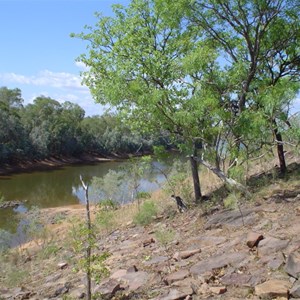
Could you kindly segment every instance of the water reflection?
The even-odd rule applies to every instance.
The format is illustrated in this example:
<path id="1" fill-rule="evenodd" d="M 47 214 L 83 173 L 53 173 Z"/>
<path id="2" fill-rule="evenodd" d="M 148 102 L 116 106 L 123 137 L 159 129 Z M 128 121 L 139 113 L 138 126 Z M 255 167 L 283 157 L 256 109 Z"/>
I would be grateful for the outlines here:
<path id="1" fill-rule="evenodd" d="M 107 162 L 103 163 L 84 165 L 75 165 L 62 168 L 56 170 L 18 174 L 7 177 L 0 177 L 0 191 L 3 195 L 6 201 L 18 200 L 24 203 L 16 209 L 10 208 L 4 209 L 0 209 L 0 228 L 7 230 L 12 233 L 16 233 L 20 224 L 19 213 L 36 206 L 40 208 L 55 207 L 75 204 L 84 202 L 84 192 L 79 179 L 79 174 L 84 178 L 85 182 L 90 183 L 93 177 L 102 177 L 107 174 L 110 170 L 118 170 L 120 166 L 129 162 Z M 157 182 L 162 182 L 165 178 L 157 172 L 155 175 L 149 175 L 140 182 L 140 190 L 149 192 L 158 188 Z M 91 185 L 90 190 L 90 196 L 92 201 L 98 201 L 101 196 L 100 191 Z M 130 196 L 123 194 L 123 201 Z M 126 192 L 126 185 L 123 190 Z"/>

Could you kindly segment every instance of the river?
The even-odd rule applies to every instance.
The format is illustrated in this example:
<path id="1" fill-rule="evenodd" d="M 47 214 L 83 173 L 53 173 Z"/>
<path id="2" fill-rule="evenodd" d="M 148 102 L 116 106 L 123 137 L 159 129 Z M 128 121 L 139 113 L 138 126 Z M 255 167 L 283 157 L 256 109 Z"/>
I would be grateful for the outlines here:
<path id="1" fill-rule="evenodd" d="M 24 203 L 16 208 L 10 208 L 0 209 L 0 228 L 14 234 L 18 231 L 18 227 L 20 223 L 20 213 L 24 212 L 34 207 L 43 208 L 56 207 L 82 203 L 84 202 L 84 192 L 79 179 L 80 174 L 86 182 L 91 182 L 92 177 L 103 177 L 111 170 L 119 170 L 121 166 L 123 169 L 130 168 L 129 162 L 104 162 L 92 164 L 78 165 L 72 165 L 46 171 L 36 171 L 28 173 L 22 173 L 9 176 L 0 176 L 0 190 L 6 202 L 16 200 Z M 150 178 L 150 173 L 141 180 L 139 190 L 141 191 L 150 192 L 159 188 L 159 184 L 164 181 L 164 176 L 157 171 L 151 175 L 152 181 Z M 90 190 L 95 192 L 91 194 L 91 201 L 98 201 L 101 197 L 96 188 L 91 185 Z"/>

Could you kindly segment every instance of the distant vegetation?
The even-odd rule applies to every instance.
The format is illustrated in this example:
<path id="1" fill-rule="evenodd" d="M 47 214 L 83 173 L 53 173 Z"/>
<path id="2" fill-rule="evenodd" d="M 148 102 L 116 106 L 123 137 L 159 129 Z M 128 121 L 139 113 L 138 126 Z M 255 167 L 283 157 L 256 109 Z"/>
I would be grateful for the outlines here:
<path id="1" fill-rule="evenodd" d="M 55 156 L 78 156 L 83 153 L 100 154 L 104 155 L 117 154 L 124 154 L 148 151 L 157 143 L 162 143 L 159 135 L 143 134 L 132 132 L 129 127 L 123 124 L 116 114 L 111 114 L 107 113 L 101 116 L 85 117 L 85 112 L 79 105 L 69 102 L 60 103 L 53 99 L 42 96 L 36 98 L 32 104 L 24 105 L 20 89 L 9 89 L 3 86 L 0 90 L 0 163 L 9 163 L 13 164 L 21 161 L 35 159 L 42 159 Z"/>

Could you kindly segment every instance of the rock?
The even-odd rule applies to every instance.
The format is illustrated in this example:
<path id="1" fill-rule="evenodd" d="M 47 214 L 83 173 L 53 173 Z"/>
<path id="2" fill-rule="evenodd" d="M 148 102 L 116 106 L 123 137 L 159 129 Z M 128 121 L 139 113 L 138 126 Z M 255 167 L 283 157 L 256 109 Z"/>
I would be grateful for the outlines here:
<path id="1" fill-rule="evenodd" d="M 189 276 L 189 271 L 187 270 L 181 269 L 183 270 L 180 270 L 176 272 L 170 274 L 166 277 L 164 281 L 169 285 L 170 285 L 174 282 L 177 281 L 182 280 Z"/>
<path id="2" fill-rule="evenodd" d="M 179 252 L 179 254 L 178 254 L 181 259 L 186 259 L 196 254 L 201 252 L 201 251 L 200 247 L 199 249 L 189 250 Z"/>
<path id="3" fill-rule="evenodd" d="M 184 287 L 186 288 L 172 288 L 168 293 L 166 296 L 161 296 L 157 298 L 154 299 L 156 300 L 173 300 L 186 299 L 188 296 L 193 294 L 193 292 L 192 288 Z"/>
<path id="4" fill-rule="evenodd" d="M 128 274 L 129 273 L 138 272 L 138 270 L 136 266 L 134 264 L 133 266 L 127 269 Z"/>
<path id="5" fill-rule="evenodd" d="M 155 240 L 152 238 L 149 239 L 142 242 L 144 248 L 145 247 L 146 247 L 152 244 L 153 243 L 155 243 Z"/>
<path id="6" fill-rule="evenodd" d="M 129 272 L 127 270 L 121 269 L 112 274 L 110 277 L 111 280 L 116 280 L 120 283 L 122 288 L 131 291 L 135 291 L 146 283 L 148 278 L 148 273 L 143 271 Z"/>
<path id="7" fill-rule="evenodd" d="M 255 287 L 255 294 L 260 297 L 263 298 L 268 298 L 268 297 L 272 299 L 278 297 L 284 297 L 284 299 L 288 299 L 288 293 L 291 285 L 290 282 L 282 280 L 274 279 L 265 282 Z"/>
<path id="8" fill-rule="evenodd" d="M 294 285 L 293 286 L 290 291 L 290 295 L 295 298 L 300 298 L 300 281 L 296 281 Z"/>
<path id="9" fill-rule="evenodd" d="M 110 277 L 111 279 L 115 279 L 119 280 L 120 279 L 127 274 L 127 270 L 123 269 L 119 269 L 121 270 L 118 270 L 111 275 Z"/>
<path id="10" fill-rule="evenodd" d="M 124 287 L 130 291 L 135 291 L 144 285 L 147 281 L 149 276 L 147 272 L 139 271 L 137 272 L 131 273 L 127 273 L 126 275 L 122 277 L 122 282 L 123 280 L 126 284 L 126 287 Z"/>
<path id="11" fill-rule="evenodd" d="M 166 262 L 169 258 L 165 256 L 156 256 L 149 260 L 144 262 L 144 264 L 149 265 L 156 264 L 164 262 Z"/>
<path id="12" fill-rule="evenodd" d="M 264 238 L 263 235 L 255 232 L 249 232 L 247 238 L 247 246 L 250 248 L 256 247 L 260 241 Z"/>
<path id="13" fill-rule="evenodd" d="M 12 208 L 17 207 L 23 204 L 21 203 L 23 202 L 15 200 L 13 201 L 5 201 L 1 203 L 0 204 L 0 209 L 3 208 L 3 209 L 8 208 Z"/>
<path id="14" fill-rule="evenodd" d="M 201 275 L 208 271 L 212 271 L 214 269 L 218 268 L 222 268 L 229 265 L 229 264 L 233 265 L 237 265 L 244 261 L 247 257 L 247 254 L 242 252 L 234 252 L 232 253 L 225 253 L 221 255 L 215 255 L 206 260 L 204 260 L 196 264 L 192 267 L 191 266 L 190 272 L 194 275 Z"/>
<path id="15" fill-rule="evenodd" d="M 56 289 L 52 297 L 55 297 L 68 293 L 71 286 L 71 283 L 70 282 L 66 282 L 64 285 Z"/>
<path id="16" fill-rule="evenodd" d="M 105 299 L 110 299 L 114 296 L 117 291 L 121 290 L 120 282 L 115 279 L 113 279 L 109 278 L 109 279 L 104 280 L 101 284 L 96 286 L 94 290 L 94 293 L 100 293 L 102 298 Z"/>
<path id="17" fill-rule="evenodd" d="M 289 255 L 287 261 L 285 271 L 291 276 L 298 279 L 300 276 L 300 254 L 295 252 L 294 252 L 290 254 Z"/>
<path id="18" fill-rule="evenodd" d="M 250 284 L 249 283 L 252 277 L 252 276 L 248 274 L 244 274 L 232 273 L 233 274 L 228 274 L 224 275 L 221 279 L 221 283 L 225 285 L 235 286 L 239 287 L 244 286 L 250 286 Z"/>
<path id="19" fill-rule="evenodd" d="M 256 212 L 259 210 L 256 208 L 252 209 L 242 209 L 242 215 L 239 210 L 235 211 L 227 210 L 220 213 L 215 214 L 204 226 L 206 230 L 214 228 L 218 228 L 223 225 L 239 226 L 243 226 L 243 224 L 248 225 L 255 224 L 255 220 Z"/>
<path id="20" fill-rule="evenodd" d="M 67 268 L 68 264 L 69 263 L 63 262 L 58 264 L 57 265 L 59 269 L 63 269 Z"/>
<path id="21" fill-rule="evenodd" d="M 217 286 L 218 287 L 211 286 L 213 287 L 209 287 L 209 289 L 212 293 L 217 295 L 224 294 L 227 290 L 228 289 L 224 286 L 219 286 L 221 287 Z"/>
<path id="22" fill-rule="evenodd" d="M 284 249 L 288 246 L 289 242 L 288 240 L 283 240 L 272 237 L 267 237 L 261 241 L 258 246 L 258 253 L 261 255 L 267 255 L 267 256 L 273 253 L 278 252 Z"/>

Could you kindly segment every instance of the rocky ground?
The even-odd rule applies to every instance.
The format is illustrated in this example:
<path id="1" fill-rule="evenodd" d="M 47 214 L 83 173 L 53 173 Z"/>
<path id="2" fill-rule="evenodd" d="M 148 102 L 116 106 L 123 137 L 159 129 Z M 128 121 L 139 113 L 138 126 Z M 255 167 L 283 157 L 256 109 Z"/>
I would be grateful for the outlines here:
<path id="1" fill-rule="evenodd" d="M 96 253 L 110 253 L 105 264 L 109 271 L 109 276 L 93 283 L 93 293 L 100 299 L 144 299 L 161 300 L 194 299 L 300 299 L 300 181 L 273 183 L 265 193 L 258 193 L 251 202 L 244 202 L 239 209 L 231 210 L 218 206 L 207 209 L 193 208 L 184 213 L 176 213 L 164 212 L 146 227 L 137 226 L 130 222 L 120 228 L 109 233 L 98 240 Z M 21 268 L 31 263 L 31 272 L 25 284 L 9 289 L 0 283 L 0 299 L 85 299 L 85 276 L 83 272 L 74 272 L 74 260 L 67 259 L 71 252 L 65 252 L 65 256 L 56 255 L 41 263 L 33 257 L 27 257 L 22 261 Z M 46 269 L 50 260 L 53 267 Z M 63 243 L 59 251 L 65 251 Z"/>

